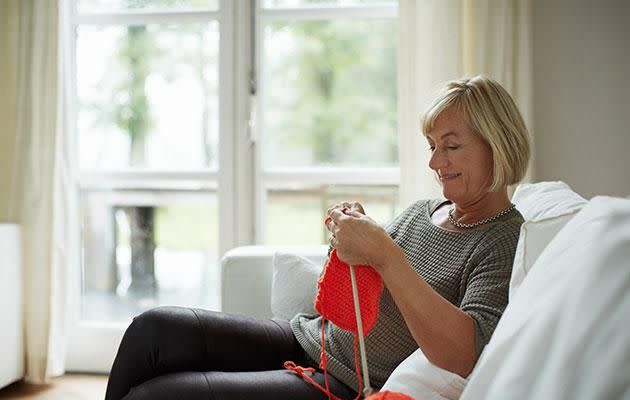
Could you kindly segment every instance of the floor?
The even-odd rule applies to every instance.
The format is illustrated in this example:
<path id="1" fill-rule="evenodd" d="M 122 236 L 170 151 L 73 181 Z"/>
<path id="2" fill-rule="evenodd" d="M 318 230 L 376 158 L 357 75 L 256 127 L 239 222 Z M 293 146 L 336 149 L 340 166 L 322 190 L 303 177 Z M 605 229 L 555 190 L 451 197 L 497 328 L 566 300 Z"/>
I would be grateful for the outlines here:
<path id="1" fill-rule="evenodd" d="M 107 375 L 68 374 L 63 376 L 52 379 L 50 384 L 41 386 L 18 382 L 0 390 L 0 399 L 31 400 L 103 400 L 107 383 Z"/>

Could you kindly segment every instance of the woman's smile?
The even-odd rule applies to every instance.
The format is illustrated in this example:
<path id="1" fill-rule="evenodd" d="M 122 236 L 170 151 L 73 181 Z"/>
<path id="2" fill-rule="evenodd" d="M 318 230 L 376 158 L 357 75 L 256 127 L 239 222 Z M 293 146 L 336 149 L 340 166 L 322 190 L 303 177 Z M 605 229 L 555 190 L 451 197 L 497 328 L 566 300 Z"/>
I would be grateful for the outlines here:
<path id="1" fill-rule="evenodd" d="M 461 173 L 452 173 L 448 174 L 439 175 L 439 177 L 440 181 L 444 182 L 446 181 L 450 181 L 459 177 L 460 175 L 461 177 Z"/>

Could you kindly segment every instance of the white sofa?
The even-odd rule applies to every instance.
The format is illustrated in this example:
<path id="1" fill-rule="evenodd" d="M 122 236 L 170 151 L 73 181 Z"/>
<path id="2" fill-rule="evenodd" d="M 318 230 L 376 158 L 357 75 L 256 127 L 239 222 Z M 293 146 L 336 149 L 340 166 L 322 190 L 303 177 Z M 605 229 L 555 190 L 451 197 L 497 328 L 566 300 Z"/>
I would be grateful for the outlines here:
<path id="1" fill-rule="evenodd" d="M 245 314 L 261 318 L 267 318 L 278 317 L 272 313 L 271 304 L 272 276 L 273 278 L 272 264 L 275 253 L 295 254 L 308 259 L 314 263 L 322 266 L 326 258 L 327 246 L 258 246 L 241 246 L 227 252 L 224 256 L 221 263 L 221 305 L 224 312 Z"/>
<path id="2" fill-rule="evenodd" d="M 417 360 L 395 371 L 384 388 L 411 394 L 418 399 L 488 399 L 630 399 L 630 337 L 626 332 L 630 322 L 630 199 L 596 197 L 587 203 L 559 181 L 519 186 L 513 200 L 525 218 L 517 250 L 510 289 L 510 302 L 493 336 L 469 378 L 463 393 L 463 384 L 454 392 L 419 380 L 414 388 L 414 373 L 423 369 L 417 366 Z M 266 318 L 288 316 L 272 312 L 272 302 L 282 297 L 272 291 L 274 276 L 283 265 L 273 265 L 275 253 L 296 253 L 322 266 L 326 246 L 296 248 L 264 246 L 245 246 L 228 251 L 222 261 L 222 305 L 225 312 L 240 313 Z M 290 284 L 275 281 L 275 286 L 291 291 Z M 439 370 L 438 379 L 446 380 Z M 312 296 L 312 291 L 306 290 L 305 296 Z"/>
<path id="3" fill-rule="evenodd" d="M 20 231 L 18 225 L 8 224 L 0 224 L 0 303 L 2 307 L 0 314 L 0 388 L 22 378 L 24 373 L 23 349 L 22 288 L 20 254 L 21 249 L 20 242 Z"/>

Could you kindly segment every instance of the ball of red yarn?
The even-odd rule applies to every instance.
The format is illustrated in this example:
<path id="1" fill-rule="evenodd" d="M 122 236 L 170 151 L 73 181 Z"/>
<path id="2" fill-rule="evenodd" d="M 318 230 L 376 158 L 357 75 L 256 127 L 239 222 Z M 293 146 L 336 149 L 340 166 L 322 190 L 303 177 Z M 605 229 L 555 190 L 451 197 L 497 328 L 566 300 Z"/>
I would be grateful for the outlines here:
<path id="1" fill-rule="evenodd" d="M 414 400 L 413 398 L 409 396 L 402 393 L 386 391 L 382 391 L 384 392 L 379 392 L 372 395 L 371 395 L 365 399 L 367 400 Z"/>
<path id="2" fill-rule="evenodd" d="M 342 329 L 358 334 L 349 265 L 338 258 L 336 250 L 332 250 L 329 260 L 318 282 L 318 292 L 315 302 L 315 308 L 325 319 L 329 320 Z M 359 298 L 363 334 L 367 335 L 378 319 L 378 305 L 383 286 L 382 278 L 371 266 L 361 265 L 354 266 Z"/>

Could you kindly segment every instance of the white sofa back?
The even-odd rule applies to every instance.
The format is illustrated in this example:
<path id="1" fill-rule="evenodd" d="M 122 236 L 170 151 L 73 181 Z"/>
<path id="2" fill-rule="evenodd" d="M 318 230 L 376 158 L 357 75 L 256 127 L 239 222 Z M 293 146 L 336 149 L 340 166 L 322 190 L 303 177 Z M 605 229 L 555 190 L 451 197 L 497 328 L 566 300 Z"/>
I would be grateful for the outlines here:
<path id="1" fill-rule="evenodd" d="M 595 197 L 556 235 L 535 262 L 519 290 L 509 303 L 493 335 L 476 366 L 462 395 L 461 400 L 492 399 L 553 399 L 558 400 L 627 399 L 630 395 L 630 340 L 627 334 L 627 327 L 630 320 L 630 199 Z"/>

